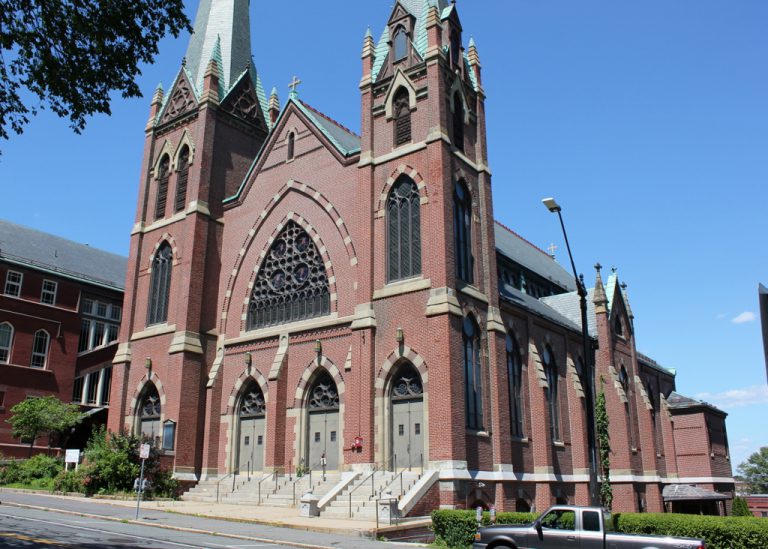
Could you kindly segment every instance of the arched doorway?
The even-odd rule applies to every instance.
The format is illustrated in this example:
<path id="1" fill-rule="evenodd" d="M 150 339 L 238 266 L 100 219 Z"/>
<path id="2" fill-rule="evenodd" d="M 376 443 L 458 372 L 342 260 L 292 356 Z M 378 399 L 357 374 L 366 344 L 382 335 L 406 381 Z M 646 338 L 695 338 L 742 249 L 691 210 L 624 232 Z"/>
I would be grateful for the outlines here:
<path id="1" fill-rule="evenodd" d="M 398 469 L 409 469 L 423 466 L 424 440 L 423 395 L 423 387 L 419 373 L 410 362 L 403 362 L 394 375 L 390 390 L 391 410 L 391 443 L 393 466 Z"/>
<path id="2" fill-rule="evenodd" d="M 339 396 L 336 384 L 329 372 L 325 371 L 316 378 L 309 393 L 307 405 L 308 413 L 308 422 L 307 465 L 312 469 L 322 469 L 322 458 L 326 457 L 326 470 L 337 470 L 339 466 Z"/>
<path id="3" fill-rule="evenodd" d="M 239 417 L 239 440 L 237 464 L 239 471 L 259 471 L 263 470 L 265 439 L 265 397 L 257 381 L 251 380 L 243 391 L 238 409 Z"/>

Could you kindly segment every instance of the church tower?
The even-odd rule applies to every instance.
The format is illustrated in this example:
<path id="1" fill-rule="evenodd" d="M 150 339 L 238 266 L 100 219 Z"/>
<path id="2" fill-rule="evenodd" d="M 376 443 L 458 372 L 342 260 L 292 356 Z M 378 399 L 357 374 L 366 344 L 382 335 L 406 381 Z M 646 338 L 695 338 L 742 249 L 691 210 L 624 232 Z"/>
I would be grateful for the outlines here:
<path id="1" fill-rule="evenodd" d="M 372 296 L 371 314 L 376 316 L 376 348 L 387 350 L 395 332 L 401 344 L 393 369 L 406 360 L 409 350 L 417 349 L 429 359 L 429 395 L 442 395 L 425 404 L 425 417 L 429 418 L 424 451 L 425 466 L 443 471 L 492 470 L 499 458 L 493 456 L 492 444 L 500 429 L 492 429 L 491 387 L 499 383 L 500 372 L 495 358 L 503 354 L 505 335 L 499 312 L 490 171 L 488 167 L 484 102 L 479 56 L 473 39 L 465 49 L 463 31 L 456 3 L 445 0 L 398 0 L 377 43 L 370 32 L 364 37 L 362 82 L 361 147 L 359 167 L 360 210 L 373 207 L 367 250 L 370 277 L 360 283 L 361 299 Z M 441 503 L 461 496 L 463 484 L 458 479 L 450 489 L 450 482 L 441 482 Z M 394 443 L 380 449 L 376 460 L 386 461 L 390 453 L 398 451 Z M 376 356 L 371 362 L 379 365 L 386 357 Z M 445 473 L 440 476 L 450 479 L 453 473 Z"/>
<path id="2" fill-rule="evenodd" d="M 167 94 L 159 86 L 152 99 L 147 125 L 135 225 L 132 229 L 123 319 L 119 349 L 114 359 L 113 404 L 108 427 L 115 432 L 125 429 L 151 437 L 164 451 L 166 463 L 180 480 L 196 480 L 205 461 L 203 447 L 207 363 L 212 364 L 215 353 L 215 313 L 219 286 L 223 223 L 222 200 L 234 193 L 269 132 L 268 106 L 259 74 L 251 62 L 249 0 L 201 0 L 188 50 Z"/>

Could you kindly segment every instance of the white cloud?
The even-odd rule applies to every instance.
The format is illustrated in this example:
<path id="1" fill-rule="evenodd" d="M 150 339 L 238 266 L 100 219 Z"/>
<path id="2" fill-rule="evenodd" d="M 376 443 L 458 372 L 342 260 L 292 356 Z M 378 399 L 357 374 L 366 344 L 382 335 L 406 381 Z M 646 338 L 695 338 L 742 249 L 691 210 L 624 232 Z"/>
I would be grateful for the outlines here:
<path id="1" fill-rule="evenodd" d="M 749 387 L 729 390 L 718 393 L 699 393 L 694 397 L 712 404 L 722 409 L 728 409 L 749 406 L 759 404 L 768 404 L 768 385 L 757 385 Z"/>
<path id="2" fill-rule="evenodd" d="M 745 311 L 740 314 L 732 319 L 731 322 L 735 324 L 740 324 L 755 321 L 756 317 L 755 313 L 749 311 Z"/>

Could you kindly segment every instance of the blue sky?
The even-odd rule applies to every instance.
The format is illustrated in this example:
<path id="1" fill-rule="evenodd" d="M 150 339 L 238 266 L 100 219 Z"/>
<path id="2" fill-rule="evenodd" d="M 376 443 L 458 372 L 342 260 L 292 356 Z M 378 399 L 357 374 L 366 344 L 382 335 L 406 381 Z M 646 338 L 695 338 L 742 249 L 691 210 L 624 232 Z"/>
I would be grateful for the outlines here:
<path id="1" fill-rule="evenodd" d="M 768 3 L 763 0 L 646 0 L 642 2 L 539 0 L 459 0 L 465 45 L 473 35 L 481 58 L 487 102 L 488 138 L 496 218 L 543 249 L 554 243 L 558 260 L 568 266 L 558 222 L 541 204 L 541 197 L 554 196 L 561 203 L 578 269 L 594 282 L 594 263 L 616 268 L 629 287 L 639 350 L 677 372 L 677 391 L 715 403 L 729 413 L 728 426 L 734 468 L 760 446 L 768 445 L 768 433 L 759 420 L 768 416 L 768 393 L 757 306 L 757 282 L 768 283 L 768 69 Z M 115 96 L 112 116 L 95 116 L 80 137 L 49 113 L 38 116 L 22 135 L 0 143 L 1 218 L 126 255 L 136 204 L 145 125 L 151 94 L 159 80 L 169 87 L 185 52 L 188 37 L 164 40 L 156 65 L 144 67 L 139 81 L 145 98 L 128 100 Z M 253 56 L 267 91 L 276 86 L 284 102 L 293 74 L 301 78 L 300 98 L 351 128 L 359 129 L 360 50 L 368 25 L 378 40 L 393 0 L 300 0 L 279 4 L 251 0 Z M 196 2 L 188 1 L 188 14 L 194 19 Z"/>

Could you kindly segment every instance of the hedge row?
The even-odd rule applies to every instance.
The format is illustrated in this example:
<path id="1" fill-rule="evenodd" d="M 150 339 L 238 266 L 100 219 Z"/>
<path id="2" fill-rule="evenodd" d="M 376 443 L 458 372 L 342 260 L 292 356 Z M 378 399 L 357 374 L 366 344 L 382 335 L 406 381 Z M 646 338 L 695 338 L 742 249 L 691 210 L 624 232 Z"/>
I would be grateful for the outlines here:
<path id="1" fill-rule="evenodd" d="M 768 520 L 751 517 L 721 517 L 679 514 L 615 513 L 613 517 L 614 526 L 617 532 L 705 539 L 708 549 L 745 549 L 768 548 Z M 432 526 L 437 542 L 451 548 L 464 548 L 472 544 L 477 527 L 475 511 L 455 510 L 442 510 L 432 512 Z M 526 524 L 534 521 L 538 514 L 528 513 L 497 513 L 497 524 Z M 483 525 L 490 524 L 490 515 L 486 511 L 483 515 Z"/>
<path id="2" fill-rule="evenodd" d="M 708 549 L 745 549 L 768 548 L 768 521 L 752 517 L 725 517 L 679 514 L 655 514 L 617 513 L 613 516 L 614 527 L 619 532 L 705 539 Z"/>
<path id="3" fill-rule="evenodd" d="M 432 527 L 438 543 L 442 543 L 452 548 L 464 548 L 473 543 L 475 533 L 477 529 L 476 515 L 475 511 L 457 510 L 437 510 L 432 512 Z M 537 513 L 521 513 L 499 512 L 497 516 L 496 524 L 527 524 L 536 519 Z M 490 525 L 490 514 L 486 511 L 483 515 L 483 525 Z"/>

